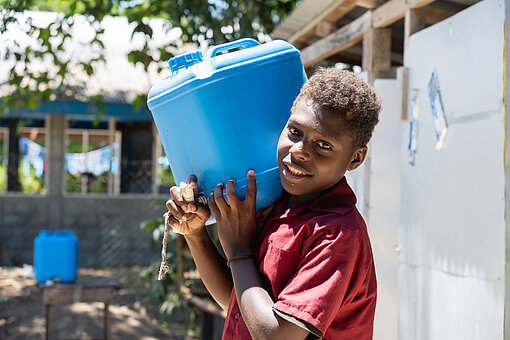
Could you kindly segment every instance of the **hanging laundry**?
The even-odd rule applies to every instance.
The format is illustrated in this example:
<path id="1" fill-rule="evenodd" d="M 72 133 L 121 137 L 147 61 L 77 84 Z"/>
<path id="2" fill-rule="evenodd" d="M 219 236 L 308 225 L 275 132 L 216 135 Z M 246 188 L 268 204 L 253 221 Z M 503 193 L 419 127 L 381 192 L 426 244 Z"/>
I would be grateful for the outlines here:
<path id="1" fill-rule="evenodd" d="M 118 142 L 114 142 L 113 147 L 114 153 L 112 157 L 112 148 L 110 145 L 85 153 L 72 153 L 66 154 L 66 168 L 69 173 L 74 175 L 76 174 L 91 173 L 97 176 L 110 170 L 110 158 L 112 161 L 111 167 L 112 169 L 112 173 L 116 174 L 119 169 L 119 151 Z"/>
<path id="2" fill-rule="evenodd" d="M 34 169 L 37 177 L 42 177 L 44 170 L 45 148 L 33 141 L 27 138 L 19 138 L 19 144 L 20 152 L 23 163 L 23 167 L 22 172 L 24 176 L 28 176 L 30 171 L 30 167 L 31 165 Z"/>
<path id="3" fill-rule="evenodd" d="M 113 156 L 112 153 L 112 146 L 108 145 L 104 147 L 85 153 L 68 153 L 65 157 L 65 166 L 68 172 L 73 175 L 78 174 L 91 173 L 97 176 L 110 170 L 110 158 L 111 162 L 112 173 L 116 174 L 119 170 L 119 162 L 120 158 L 119 151 L 119 142 L 113 142 Z M 40 177 L 44 174 L 46 152 L 45 148 L 27 138 L 20 138 L 19 143 L 20 152 L 23 162 L 23 175 L 28 177 L 31 165 L 35 170 L 36 176 Z"/>

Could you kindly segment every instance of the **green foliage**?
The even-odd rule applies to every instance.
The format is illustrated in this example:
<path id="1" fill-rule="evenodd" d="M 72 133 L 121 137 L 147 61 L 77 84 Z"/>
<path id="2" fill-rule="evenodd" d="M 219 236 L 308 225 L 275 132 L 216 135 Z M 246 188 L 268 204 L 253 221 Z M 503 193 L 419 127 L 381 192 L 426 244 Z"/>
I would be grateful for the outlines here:
<path id="1" fill-rule="evenodd" d="M 132 38 L 143 38 L 142 47 L 130 52 L 125 56 L 132 64 L 142 64 L 145 70 L 154 64 L 159 72 L 165 67 L 166 61 L 174 55 L 183 44 L 201 44 L 214 45 L 241 38 L 250 37 L 264 41 L 269 39 L 268 35 L 281 20 L 295 7 L 299 0 L 155 0 L 133 1 L 83 0 L 0 0 L 0 35 L 2 43 L 0 62 L 7 62 L 12 65 L 9 75 L 9 94 L 3 97 L 0 106 L 0 115 L 28 108 L 35 108 L 42 102 L 47 102 L 57 99 L 80 98 L 81 90 L 86 87 L 86 82 L 75 77 L 77 70 L 82 70 L 88 77 L 94 74 L 99 64 L 104 63 L 104 51 L 102 19 L 107 15 L 117 16 L 124 15 L 133 26 Z M 74 25 L 78 19 L 75 15 L 80 15 L 86 18 L 92 35 L 89 41 L 81 42 L 88 52 L 74 57 L 67 50 L 70 42 L 75 34 Z M 161 47 L 153 37 L 153 18 L 166 19 L 164 26 L 167 32 L 175 28 L 180 28 L 181 33 L 177 40 Z M 30 17 L 19 15 L 26 10 L 58 11 L 57 19 L 45 26 L 36 25 Z M 88 99 L 90 103 L 89 112 L 99 118 L 105 113 L 105 98 L 99 95 Z M 24 37 L 13 37 L 8 31 L 22 31 L 28 38 L 35 38 L 35 44 L 20 44 Z M 138 108 L 146 102 L 143 95 L 132 103 Z"/>
<path id="2" fill-rule="evenodd" d="M 28 194 L 44 194 L 45 192 L 43 177 L 39 178 L 35 175 L 35 170 L 30 164 L 30 168 L 28 176 L 23 176 L 23 163 L 24 161 L 20 161 L 19 166 L 19 179 L 23 193 Z"/>
<path id="3" fill-rule="evenodd" d="M 0 164 L 0 193 L 5 191 L 6 190 L 7 182 L 7 168 L 4 166 Z"/>
<path id="4" fill-rule="evenodd" d="M 158 316 L 162 321 L 162 325 L 165 326 L 164 316 L 177 312 L 183 315 L 184 309 L 189 312 L 189 307 L 181 297 L 178 291 L 178 287 L 176 242 L 177 235 L 169 231 L 168 236 L 166 261 L 171 271 L 161 281 L 157 280 L 160 264 L 159 260 L 153 263 L 140 272 L 140 279 L 144 282 L 146 289 L 142 297 L 153 299 L 156 298 L 160 303 L 158 309 Z M 158 252 L 161 248 L 164 231 L 164 219 L 161 217 L 156 219 L 145 221 L 140 224 L 140 228 L 152 234 L 151 248 Z M 192 320 L 196 320 L 196 315 L 200 312 L 196 309 L 191 309 L 192 318 L 185 318 L 184 321 L 188 332 L 196 331 L 197 327 Z M 183 264 L 183 270 L 187 271 L 195 267 L 193 261 L 188 259 Z M 188 287 L 191 286 L 191 281 L 188 280 L 183 283 Z"/>

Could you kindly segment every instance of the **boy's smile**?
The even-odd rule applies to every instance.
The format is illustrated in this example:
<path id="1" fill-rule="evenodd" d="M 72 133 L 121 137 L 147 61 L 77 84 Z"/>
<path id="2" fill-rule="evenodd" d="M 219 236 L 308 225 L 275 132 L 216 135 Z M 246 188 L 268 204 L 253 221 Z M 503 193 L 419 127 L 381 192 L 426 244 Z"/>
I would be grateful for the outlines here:
<path id="1" fill-rule="evenodd" d="M 367 147 L 355 148 L 353 144 L 352 132 L 348 131 L 342 118 L 335 114 L 323 109 L 309 100 L 303 99 L 297 103 L 279 139 L 277 151 L 277 157 L 281 181 L 284 188 L 291 196 L 289 204 L 298 204 L 317 197 L 321 192 L 331 187 L 340 181 L 347 170 L 352 170 L 358 167 L 363 161 L 367 152 Z"/>

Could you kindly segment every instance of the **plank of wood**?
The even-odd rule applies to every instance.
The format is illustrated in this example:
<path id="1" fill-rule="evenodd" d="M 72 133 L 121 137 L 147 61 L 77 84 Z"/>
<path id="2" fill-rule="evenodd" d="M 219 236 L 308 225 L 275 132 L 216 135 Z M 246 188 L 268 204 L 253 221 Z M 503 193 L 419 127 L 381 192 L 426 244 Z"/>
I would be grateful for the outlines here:
<path id="1" fill-rule="evenodd" d="M 297 44 L 309 41 L 310 39 L 314 37 L 316 32 L 316 28 L 321 22 L 325 22 L 333 24 L 346 14 L 356 7 L 356 0 L 338 0 L 331 5 L 328 10 L 322 12 L 322 13 L 311 20 L 303 27 L 290 36 L 288 40 L 291 44 Z"/>
<path id="2" fill-rule="evenodd" d="M 421 30 L 426 27 L 425 16 L 425 10 L 422 8 L 415 9 L 409 9 L 405 12 L 404 29 L 404 39 L 406 39 L 413 34 Z"/>
<path id="3" fill-rule="evenodd" d="M 64 285 L 60 286 L 49 286 L 43 288 L 43 304 L 68 304 L 76 302 L 111 302 L 116 294 L 117 287 L 113 286 L 94 286 L 72 285 Z"/>
<path id="4" fill-rule="evenodd" d="M 436 0 L 390 0 L 374 10 L 372 17 L 372 28 L 380 28 L 388 26 L 401 19 L 404 17 L 407 10 L 412 9 L 419 8 L 428 5 Z"/>
<path id="5" fill-rule="evenodd" d="M 340 28 L 329 35 L 308 46 L 302 50 L 301 55 L 302 61 L 304 66 L 307 67 L 317 62 L 337 53 L 342 50 L 354 45 L 362 40 L 364 33 L 370 29 L 371 21 L 371 11 L 367 11 L 366 13 L 348 24 Z"/>
<path id="6" fill-rule="evenodd" d="M 319 23 L 316 28 L 315 35 L 318 37 L 323 38 L 330 34 L 334 29 L 334 25 L 331 23 L 326 21 L 322 21 L 324 22 Z"/>
<path id="7" fill-rule="evenodd" d="M 386 0 L 356 0 L 356 4 L 357 6 L 369 9 L 373 9 L 378 7 L 383 4 Z"/>
<path id="8" fill-rule="evenodd" d="M 400 121 L 407 121 L 408 96 L 408 68 L 403 66 L 397 68 L 397 104 L 398 116 L 400 117 Z"/>
<path id="9" fill-rule="evenodd" d="M 365 33 L 363 39 L 362 69 L 371 73 L 380 74 L 389 73 L 391 70 L 391 28 L 379 28 L 377 29 L 372 29 Z"/>

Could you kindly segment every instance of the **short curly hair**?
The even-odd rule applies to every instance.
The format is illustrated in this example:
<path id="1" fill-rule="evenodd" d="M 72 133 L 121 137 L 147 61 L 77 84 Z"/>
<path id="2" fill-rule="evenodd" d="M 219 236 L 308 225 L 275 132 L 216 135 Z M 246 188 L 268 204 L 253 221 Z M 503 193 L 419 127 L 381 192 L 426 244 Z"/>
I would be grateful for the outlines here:
<path id="1" fill-rule="evenodd" d="M 293 112 L 297 104 L 303 100 L 310 100 L 321 108 L 333 113 L 338 114 L 344 121 L 348 130 L 353 132 L 354 147 L 359 148 L 367 145 L 372 135 L 373 130 L 378 121 L 378 117 L 381 106 L 381 100 L 371 85 L 353 73 L 349 71 L 333 68 L 319 68 L 313 75 L 303 86 L 299 94 L 295 100 L 291 112 Z"/>

